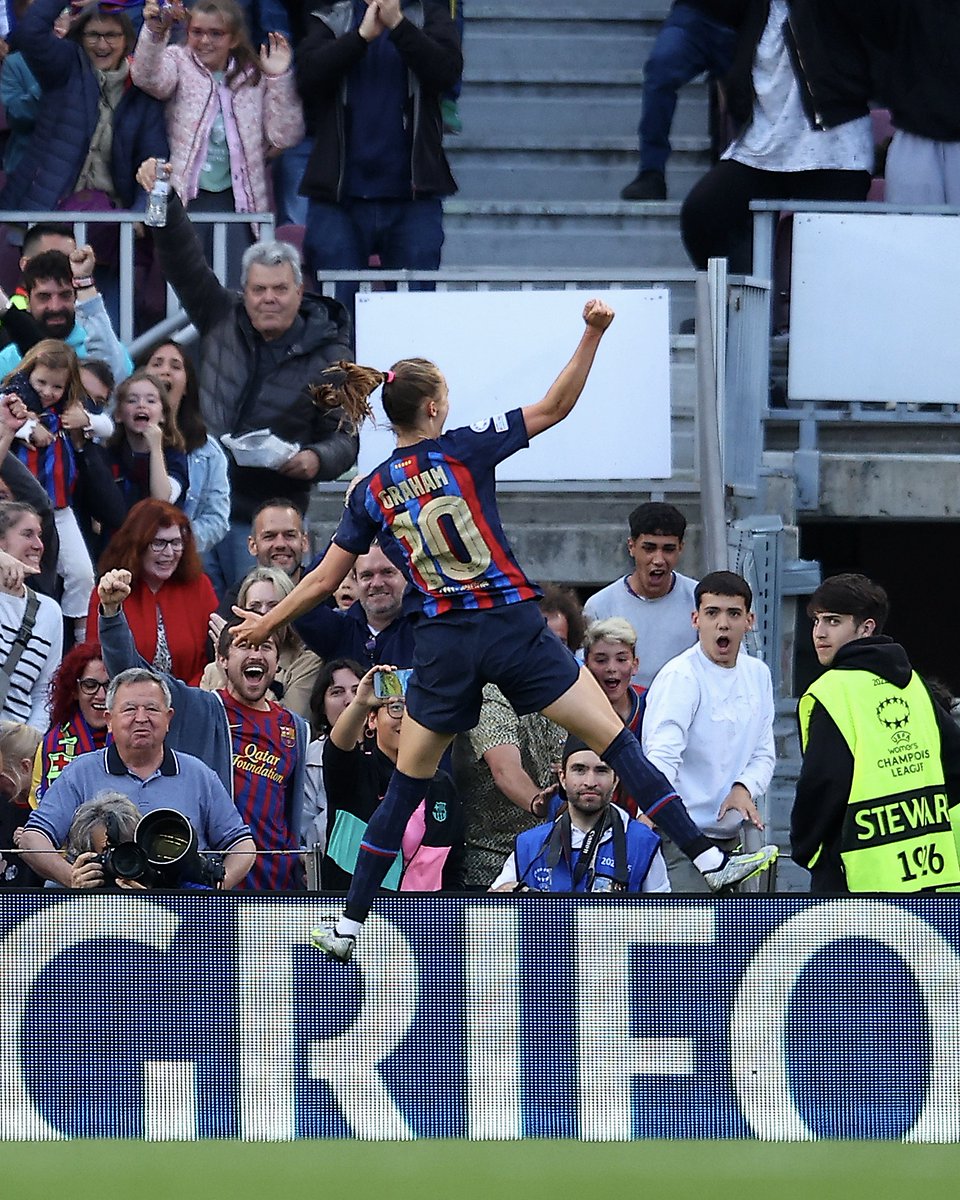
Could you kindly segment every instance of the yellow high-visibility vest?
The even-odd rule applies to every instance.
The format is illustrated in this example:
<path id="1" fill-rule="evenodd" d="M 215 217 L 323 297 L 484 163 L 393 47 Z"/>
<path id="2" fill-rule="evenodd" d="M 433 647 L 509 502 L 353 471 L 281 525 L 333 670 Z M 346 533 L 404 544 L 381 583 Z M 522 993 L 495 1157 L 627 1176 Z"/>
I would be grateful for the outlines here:
<path id="1" fill-rule="evenodd" d="M 960 887 L 960 860 L 957 849 L 960 838 L 960 805 L 951 803 L 944 784 L 940 737 L 931 697 L 915 672 L 903 690 L 870 671 L 828 670 L 801 697 L 798 712 L 802 746 L 806 749 L 811 714 L 816 701 L 828 711 L 850 750 L 855 766 L 841 838 L 841 855 L 849 891 L 859 893 L 884 892 L 916 892 Z"/>

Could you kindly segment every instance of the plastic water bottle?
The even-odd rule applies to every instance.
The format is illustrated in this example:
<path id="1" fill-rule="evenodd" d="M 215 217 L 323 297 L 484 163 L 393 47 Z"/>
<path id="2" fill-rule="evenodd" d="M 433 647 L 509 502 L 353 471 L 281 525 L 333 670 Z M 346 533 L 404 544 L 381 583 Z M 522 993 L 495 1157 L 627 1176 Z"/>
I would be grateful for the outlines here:
<path id="1" fill-rule="evenodd" d="M 167 212 L 171 167 L 169 161 L 159 158 L 156 163 L 156 178 L 148 197 L 144 223 L 147 227 L 164 227 L 167 222 Z"/>

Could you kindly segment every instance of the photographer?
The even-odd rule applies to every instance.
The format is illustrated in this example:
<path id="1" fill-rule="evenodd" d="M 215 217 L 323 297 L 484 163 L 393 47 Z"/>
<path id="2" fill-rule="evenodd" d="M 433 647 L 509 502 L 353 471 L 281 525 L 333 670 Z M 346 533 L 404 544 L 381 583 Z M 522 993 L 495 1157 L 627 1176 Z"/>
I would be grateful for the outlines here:
<path id="1" fill-rule="evenodd" d="M 105 887 L 107 883 L 103 867 L 103 856 L 108 847 L 132 840 L 140 817 L 139 811 L 129 798 L 117 791 L 104 791 L 77 809 L 67 837 L 66 857 L 70 865 L 70 887 L 74 889 L 89 889 Z M 116 881 L 118 887 L 140 889 L 143 885 L 123 879 Z"/>
<path id="2" fill-rule="evenodd" d="M 114 677 L 107 692 L 107 721 L 114 741 L 104 749 L 76 756 L 51 785 L 26 823 L 20 848 L 33 852 L 30 863 L 40 876 L 71 887 L 72 869 L 57 850 L 65 842 L 76 811 L 85 801 L 109 787 L 129 797 L 143 816 L 159 809 L 171 809 L 187 819 L 195 830 L 200 851 L 213 850 L 227 854 L 222 888 L 233 888 L 243 880 L 255 862 L 256 848 L 250 833 L 216 774 L 204 763 L 190 755 L 172 751 L 165 742 L 173 714 L 170 691 L 164 679 L 149 669 L 133 668 Z"/>
<path id="3" fill-rule="evenodd" d="M 657 835 L 647 825 L 635 820 L 611 801 L 618 781 L 611 768 L 580 740 L 571 735 L 564 746 L 560 779 L 562 796 L 566 801 L 553 820 L 517 835 L 515 846 L 490 891 L 536 891 L 554 893 L 634 893 L 667 892 L 671 890 Z"/>

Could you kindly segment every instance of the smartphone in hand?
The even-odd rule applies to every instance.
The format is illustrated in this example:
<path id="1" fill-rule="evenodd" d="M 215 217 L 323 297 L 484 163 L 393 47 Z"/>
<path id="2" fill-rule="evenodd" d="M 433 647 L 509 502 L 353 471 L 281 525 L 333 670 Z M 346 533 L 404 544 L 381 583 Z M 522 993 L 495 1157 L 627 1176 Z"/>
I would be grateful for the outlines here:
<path id="1" fill-rule="evenodd" d="M 407 682 L 412 672 L 411 668 L 392 671 L 377 671 L 374 675 L 374 693 L 377 698 L 382 699 L 394 697 L 401 697 L 406 696 Z"/>

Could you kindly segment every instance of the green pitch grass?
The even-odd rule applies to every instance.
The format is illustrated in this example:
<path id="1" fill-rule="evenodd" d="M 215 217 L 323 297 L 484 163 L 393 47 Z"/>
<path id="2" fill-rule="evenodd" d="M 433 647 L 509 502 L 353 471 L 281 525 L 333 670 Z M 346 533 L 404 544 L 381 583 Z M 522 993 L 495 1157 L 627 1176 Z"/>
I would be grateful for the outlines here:
<path id="1" fill-rule="evenodd" d="M 0 1143 L 0 1169 L 4 1196 L 15 1200 L 266 1200 L 474 1200 L 610 1200 L 617 1197 L 647 1197 L 660 1200 L 956 1200 L 960 1186 L 960 1149 L 956 1146 L 905 1146 L 889 1143 L 764 1144 L 741 1142 L 648 1142 L 582 1145 L 571 1141 L 366 1143 L 341 1141 L 306 1141 L 268 1145 L 231 1142 L 145 1144 L 140 1142 L 78 1141 L 55 1143 Z"/>

